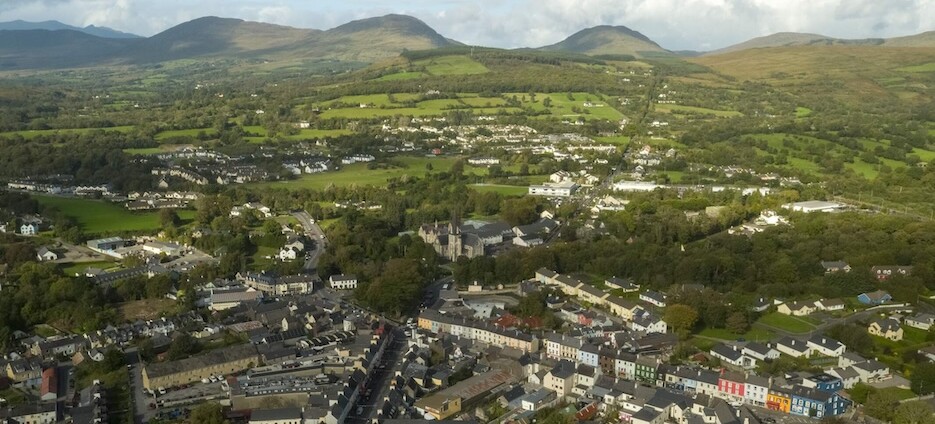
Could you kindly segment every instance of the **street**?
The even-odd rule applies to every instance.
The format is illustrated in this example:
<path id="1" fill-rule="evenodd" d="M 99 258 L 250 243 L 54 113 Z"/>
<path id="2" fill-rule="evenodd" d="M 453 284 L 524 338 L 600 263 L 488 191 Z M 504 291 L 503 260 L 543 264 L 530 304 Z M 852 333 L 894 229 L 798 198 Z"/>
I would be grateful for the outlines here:
<path id="1" fill-rule="evenodd" d="M 377 408 L 382 407 L 384 399 L 390 390 L 390 383 L 402 364 L 401 359 L 408 343 L 403 329 L 397 327 L 393 329 L 394 335 L 394 340 L 386 349 L 382 359 L 371 375 L 368 387 L 363 390 L 356 406 L 352 408 L 346 422 L 366 423 L 375 418 Z M 366 390 L 370 390 L 371 394 L 366 397 Z M 362 407 L 359 415 L 358 407 Z"/>
<path id="2" fill-rule="evenodd" d="M 156 410 L 148 408 L 150 404 L 155 402 L 153 396 L 148 394 L 143 391 L 142 369 L 142 364 L 136 348 L 130 348 L 125 351 L 125 360 L 128 365 L 128 371 L 130 375 L 130 390 L 133 398 L 134 420 L 135 424 L 142 424 L 148 422 L 155 417 Z"/>
<path id="3" fill-rule="evenodd" d="M 299 222 L 305 231 L 306 236 L 313 241 L 311 250 L 308 253 L 307 259 L 304 268 L 308 273 L 316 270 L 319 259 L 326 246 L 326 239 L 322 230 L 314 221 L 310 214 L 306 211 L 293 212 L 293 215 Z"/>

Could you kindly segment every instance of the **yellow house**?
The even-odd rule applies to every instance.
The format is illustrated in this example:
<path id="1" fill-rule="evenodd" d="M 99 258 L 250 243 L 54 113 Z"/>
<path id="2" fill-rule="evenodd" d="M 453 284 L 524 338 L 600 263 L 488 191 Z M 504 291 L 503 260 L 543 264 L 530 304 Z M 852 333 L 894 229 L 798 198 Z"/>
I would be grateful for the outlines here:
<path id="1" fill-rule="evenodd" d="M 816 307 L 814 303 L 794 301 L 793 302 L 783 303 L 777 307 L 777 312 L 787 315 L 798 316 L 806 316 L 816 312 Z"/>
<path id="2" fill-rule="evenodd" d="M 891 318 L 886 318 L 884 319 L 878 319 L 871 322 L 868 327 L 868 332 L 869 334 L 885 338 L 894 341 L 899 341 L 903 339 L 903 331 L 898 320 Z"/>
<path id="3" fill-rule="evenodd" d="M 770 389 L 767 395 L 767 409 L 775 411 L 780 411 L 785 413 L 789 413 L 791 409 L 791 395 L 782 390 L 774 389 Z"/>
<path id="4" fill-rule="evenodd" d="M 452 416 L 461 412 L 461 403 L 462 401 L 460 397 L 430 396 L 419 401 L 416 406 L 420 407 L 433 416 L 437 420 L 444 420 Z"/>

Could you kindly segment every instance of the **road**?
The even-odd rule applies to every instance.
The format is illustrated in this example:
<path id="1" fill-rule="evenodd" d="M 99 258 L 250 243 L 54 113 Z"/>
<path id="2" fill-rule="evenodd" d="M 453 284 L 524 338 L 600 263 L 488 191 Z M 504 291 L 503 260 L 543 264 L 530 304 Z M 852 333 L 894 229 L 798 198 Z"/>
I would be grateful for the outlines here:
<path id="1" fill-rule="evenodd" d="M 371 374 L 368 386 L 371 391 L 370 396 L 366 396 L 363 392 L 357 402 L 357 406 L 351 410 L 346 422 L 351 423 L 366 423 L 375 418 L 377 409 L 383 405 L 383 401 L 389 392 L 391 382 L 397 371 L 402 367 L 402 356 L 408 344 L 403 328 L 396 327 L 393 329 L 394 335 L 394 340 L 384 352 L 381 362 L 386 367 L 382 369 L 376 368 Z M 357 407 L 362 407 L 359 415 Z"/>
<path id="2" fill-rule="evenodd" d="M 317 269 L 318 262 L 320 257 L 327 245 L 327 240 L 322 230 L 307 211 L 299 211 L 292 214 L 299 222 L 305 231 L 306 236 L 313 241 L 311 249 L 308 253 L 304 268 L 306 272 L 311 272 Z"/>
<path id="3" fill-rule="evenodd" d="M 128 365 L 128 371 L 130 375 L 130 391 L 133 397 L 134 423 L 141 424 L 148 422 L 154 418 L 157 410 L 149 408 L 150 403 L 156 402 L 153 397 L 143 391 L 142 370 L 142 364 L 136 348 L 130 348 L 125 351 L 125 360 Z"/>
<path id="4" fill-rule="evenodd" d="M 908 306 L 896 305 L 884 306 L 875 309 L 869 309 L 862 311 L 840 318 L 830 318 L 824 320 L 812 330 L 806 333 L 797 333 L 791 332 L 775 327 L 756 322 L 753 326 L 766 329 L 781 336 L 800 337 L 807 334 L 809 335 L 823 332 L 829 328 L 839 324 L 845 324 L 864 320 L 873 315 L 893 309 L 904 309 Z"/>

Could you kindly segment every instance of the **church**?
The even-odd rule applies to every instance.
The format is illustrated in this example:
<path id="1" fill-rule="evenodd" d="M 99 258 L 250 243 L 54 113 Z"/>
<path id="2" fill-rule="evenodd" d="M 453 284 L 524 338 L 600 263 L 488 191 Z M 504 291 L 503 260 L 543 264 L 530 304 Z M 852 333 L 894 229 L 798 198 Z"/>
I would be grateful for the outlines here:
<path id="1" fill-rule="evenodd" d="M 484 256 L 484 241 L 476 234 L 472 232 L 462 232 L 460 227 L 454 220 L 446 225 L 435 223 L 434 225 L 426 224 L 420 227 L 418 234 L 425 242 L 433 247 L 437 254 L 451 261 L 456 261 L 459 257 L 464 256 L 470 259 L 479 256 Z"/>

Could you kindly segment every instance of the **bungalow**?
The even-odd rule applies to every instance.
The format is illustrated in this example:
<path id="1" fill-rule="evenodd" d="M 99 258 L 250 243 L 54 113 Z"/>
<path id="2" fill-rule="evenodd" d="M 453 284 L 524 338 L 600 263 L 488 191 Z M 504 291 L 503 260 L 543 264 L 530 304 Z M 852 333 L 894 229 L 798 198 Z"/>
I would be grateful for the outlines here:
<path id="1" fill-rule="evenodd" d="M 649 303 L 658 307 L 666 307 L 666 296 L 664 293 L 658 292 L 652 290 L 648 290 L 639 295 L 639 300 Z"/>
<path id="2" fill-rule="evenodd" d="M 883 318 L 879 319 L 876 319 L 871 322 L 868 327 L 868 333 L 872 335 L 882 337 L 894 341 L 899 341 L 903 339 L 903 330 L 900 325 L 899 321 L 893 318 Z"/>
<path id="3" fill-rule="evenodd" d="M 815 303 L 794 301 L 781 304 L 777 307 L 777 311 L 782 314 L 796 316 L 807 316 L 816 311 Z"/>
<path id="4" fill-rule="evenodd" d="M 881 290 L 871 292 L 867 293 L 863 293 L 858 296 L 858 301 L 864 304 L 869 305 L 879 305 L 883 304 L 892 300 L 892 296 L 888 292 Z"/>
<path id="5" fill-rule="evenodd" d="M 719 359 L 724 363 L 731 365 L 735 367 L 750 368 L 755 367 L 756 363 L 755 359 L 744 355 L 743 350 L 735 346 L 730 346 L 723 344 L 717 344 L 710 350 L 710 354 L 714 357 Z"/>
<path id="6" fill-rule="evenodd" d="M 604 283 L 608 287 L 612 289 L 617 289 L 621 290 L 625 293 L 635 292 L 639 290 L 640 285 L 632 283 L 629 279 L 625 279 L 614 277 L 610 277 L 612 278 L 605 279 Z"/>
<path id="7" fill-rule="evenodd" d="M 743 354 L 757 360 L 764 361 L 778 359 L 780 356 L 780 352 L 773 348 L 763 344 L 755 342 L 749 342 L 742 350 Z"/>
<path id="8" fill-rule="evenodd" d="M 839 299 L 822 299 L 814 303 L 819 310 L 826 311 L 839 311 L 844 310 L 845 305 L 843 301 Z"/>
<path id="9" fill-rule="evenodd" d="M 838 272 L 842 272 L 846 273 L 852 271 L 850 265 L 843 261 L 821 261 L 821 266 L 823 267 L 826 274 L 834 273 Z"/>
<path id="10" fill-rule="evenodd" d="M 753 303 L 751 309 L 756 312 L 764 312 L 769 309 L 773 302 L 765 298 L 757 298 Z"/>
<path id="11" fill-rule="evenodd" d="M 806 356 L 810 353 L 810 348 L 807 343 L 801 340 L 790 338 L 792 337 L 785 337 L 776 342 L 776 348 L 779 352 L 796 358 Z"/>
<path id="12" fill-rule="evenodd" d="M 915 328 L 921 329 L 926 331 L 935 326 L 935 315 L 925 313 L 921 313 L 911 317 L 907 317 L 904 322 L 908 326 Z"/>
<path id="13" fill-rule="evenodd" d="M 911 275 L 913 267 L 911 266 L 875 266 L 871 268 L 871 274 L 876 278 L 881 281 L 886 280 L 895 275 L 900 275 L 907 276 Z"/>
<path id="14" fill-rule="evenodd" d="M 819 354 L 832 357 L 839 357 L 844 354 L 846 347 L 843 343 L 823 335 L 815 335 L 806 342 L 811 351 L 812 354 Z"/>
<path id="15" fill-rule="evenodd" d="M 46 247 L 40 247 L 37 252 L 37 259 L 40 261 L 53 261 L 59 259 L 59 255 Z"/>
<path id="16" fill-rule="evenodd" d="M 918 350 L 918 353 L 924 356 L 930 361 L 935 362 L 935 346 L 929 346 Z"/>

